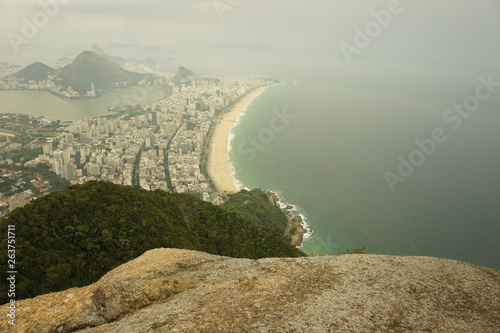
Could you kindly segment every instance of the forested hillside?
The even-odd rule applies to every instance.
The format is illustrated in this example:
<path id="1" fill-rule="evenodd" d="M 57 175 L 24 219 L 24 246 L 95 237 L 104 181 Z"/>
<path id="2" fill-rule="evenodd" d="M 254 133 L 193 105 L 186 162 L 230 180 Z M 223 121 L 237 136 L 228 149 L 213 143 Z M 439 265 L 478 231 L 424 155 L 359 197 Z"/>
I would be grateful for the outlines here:
<path id="1" fill-rule="evenodd" d="M 238 193 L 232 194 L 228 202 L 221 206 L 225 210 L 235 213 L 239 216 L 249 221 L 253 222 L 266 228 L 283 234 L 288 224 L 288 219 L 284 212 L 278 207 L 270 202 L 266 193 L 258 189 L 254 189 L 250 191 L 246 190 L 242 190 Z M 284 239 L 289 243 L 291 240 L 291 236 L 297 228 L 294 225 Z"/>
<path id="2" fill-rule="evenodd" d="M 149 249 L 168 247 L 197 250 L 225 256 L 248 258 L 279 257 L 299 257 L 305 254 L 291 245 L 286 244 L 279 233 L 257 225 L 221 208 L 190 195 L 169 193 L 157 190 L 153 192 L 140 189 L 101 182 L 89 182 L 82 185 L 72 186 L 61 192 L 55 192 L 11 213 L 8 217 L 0 220 L 0 233 L 2 237 L 0 260 L 7 263 L 7 244 L 6 235 L 7 225 L 15 225 L 16 243 L 17 299 L 25 298 L 95 282 L 105 273 L 119 265 L 137 257 Z M 0 303 L 6 302 L 6 284 L 2 284 Z M 0 272 L 2 281 L 6 279 L 6 269 Z"/>

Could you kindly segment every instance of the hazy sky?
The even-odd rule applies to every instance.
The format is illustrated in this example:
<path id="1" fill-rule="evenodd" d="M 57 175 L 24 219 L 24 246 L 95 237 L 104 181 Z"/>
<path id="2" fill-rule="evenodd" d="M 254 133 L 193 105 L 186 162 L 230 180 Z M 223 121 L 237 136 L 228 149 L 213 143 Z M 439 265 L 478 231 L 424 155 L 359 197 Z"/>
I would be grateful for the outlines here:
<path id="1" fill-rule="evenodd" d="M 0 60 L 25 65 L 38 59 L 55 66 L 57 58 L 65 56 L 72 58 L 95 43 L 111 54 L 129 57 L 145 58 L 150 56 L 157 60 L 172 64 L 172 69 L 181 64 L 205 74 L 281 74 L 291 67 L 318 67 L 330 64 L 348 65 L 340 46 L 344 43 L 355 46 L 355 28 L 365 29 L 366 25 L 375 20 L 372 13 L 387 9 L 394 1 L 368 0 L 220 0 L 213 1 L 191 0 L 60 0 L 57 12 L 45 22 L 41 3 L 53 3 L 57 0 L 0 0 Z M 352 65 L 368 59 L 379 61 L 471 67 L 478 66 L 500 68 L 500 0 L 400 0 L 397 14 L 392 14 L 390 23 L 376 31 L 369 44 L 352 57 Z M 23 33 L 24 21 L 33 22 L 35 16 L 39 21 L 38 32 L 27 38 Z M 16 54 L 9 40 L 12 36 L 25 38 Z"/>

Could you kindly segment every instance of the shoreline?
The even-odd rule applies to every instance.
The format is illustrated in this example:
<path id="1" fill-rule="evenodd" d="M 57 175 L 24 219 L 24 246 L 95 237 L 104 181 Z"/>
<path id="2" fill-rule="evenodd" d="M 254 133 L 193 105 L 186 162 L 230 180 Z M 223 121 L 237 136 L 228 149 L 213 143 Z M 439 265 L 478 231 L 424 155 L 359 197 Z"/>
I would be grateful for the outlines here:
<path id="1" fill-rule="evenodd" d="M 239 191 L 235 184 L 232 176 L 231 165 L 228 159 L 229 145 L 230 144 L 229 137 L 232 129 L 241 115 L 252 101 L 256 97 L 265 90 L 272 85 L 269 85 L 256 88 L 242 97 L 243 98 L 233 106 L 230 111 L 222 115 L 219 119 L 215 127 L 210 146 L 207 167 L 207 171 L 216 189 L 221 193 L 235 193 Z"/>
<path id="2" fill-rule="evenodd" d="M 230 111 L 222 115 L 215 126 L 208 151 L 207 168 L 207 172 L 213 184 L 221 194 L 226 194 L 237 193 L 240 189 L 237 187 L 229 157 L 231 135 L 231 131 L 238 122 L 246 109 L 252 101 L 266 89 L 277 84 L 273 84 L 267 86 L 259 87 L 248 93 L 232 107 Z M 289 222 L 286 232 L 287 234 L 294 225 L 295 231 L 292 237 L 292 245 L 299 248 L 303 245 L 304 241 L 314 233 L 309 224 L 306 216 L 296 211 L 296 206 L 285 203 L 278 193 L 271 191 L 266 191 L 271 203 L 280 208 L 287 217 Z"/>
<path id="3" fill-rule="evenodd" d="M 281 209 L 286 216 L 288 220 L 288 225 L 284 235 L 285 237 L 290 231 L 293 225 L 295 228 L 295 232 L 291 236 L 291 245 L 295 246 L 299 248 L 303 245 L 305 240 L 309 238 L 314 232 L 311 228 L 306 216 L 295 211 L 298 209 L 295 205 L 288 204 L 280 197 L 278 193 L 268 190 L 266 193 L 271 203 Z"/>

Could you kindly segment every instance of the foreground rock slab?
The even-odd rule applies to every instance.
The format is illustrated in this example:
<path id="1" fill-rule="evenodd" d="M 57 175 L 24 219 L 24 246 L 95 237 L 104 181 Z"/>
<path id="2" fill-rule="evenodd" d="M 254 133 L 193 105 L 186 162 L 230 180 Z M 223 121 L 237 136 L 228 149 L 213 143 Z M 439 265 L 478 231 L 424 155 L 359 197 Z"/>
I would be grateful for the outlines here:
<path id="1" fill-rule="evenodd" d="M 71 289 L 17 302 L 16 326 L 9 325 L 6 319 L 6 305 L 2 306 L 1 332 L 122 332 L 374 332 L 500 332 L 500 271 L 452 260 L 424 257 L 402 257 L 378 255 L 350 255 L 287 259 L 279 258 L 255 260 L 229 258 L 192 251 L 173 249 L 152 250 L 106 274 L 97 282 L 87 287 Z"/>

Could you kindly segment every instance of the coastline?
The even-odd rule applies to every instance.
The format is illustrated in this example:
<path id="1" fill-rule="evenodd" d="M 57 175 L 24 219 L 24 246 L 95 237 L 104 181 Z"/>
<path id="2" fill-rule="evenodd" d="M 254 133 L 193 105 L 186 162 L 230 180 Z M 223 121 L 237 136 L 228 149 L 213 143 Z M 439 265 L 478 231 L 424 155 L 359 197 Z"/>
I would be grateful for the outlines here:
<path id="1" fill-rule="evenodd" d="M 221 194 L 229 194 L 238 192 L 239 190 L 237 183 L 232 170 L 232 166 L 228 158 L 228 154 L 230 150 L 231 131 L 254 98 L 261 94 L 266 89 L 274 84 L 267 86 L 259 87 L 247 94 L 238 102 L 232 107 L 230 111 L 222 115 L 215 126 L 213 135 L 211 139 L 207 162 L 207 172 L 211 179 L 213 184 Z M 289 222 L 285 235 L 289 233 L 293 227 L 292 244 L 297 247 L 301 247 L 306 239 L 310 237 L 314 232 L 311 228 L 305 215 L 299 211 L 296 206 L 285 203 L 278 193 L 274 191 L 266 191 L 271 204 L 275 205 L 281 209 L 287 217 Z"/>
<path id="2" fill-rule="evenodd" d="M 219 192 L 228 194 L 238 192 L 239 190 L 234 183 L 231 173 L 231 166 L 228 160 L 229 140 L 230 132 L 236 123 L 241 113 L 243 113 L 252 100 L 266 89 L 272 85 L 259 87 L 249 93 L 243 96 L 243 98 L 232 107 L 230 111 L 222 115 L 215 128 L 210 147 L 207 165 L 207 170 L 215 187 Z"/>
<path id="3" fill-rule="evenodd" d="M 285 231 L 284 236 L 286 236 L 291 230 L 293 226 L 295 230 L 291 237 L 291 245 L 295 246 L 299 248 L 303 245 L 304 241 L 311 236 L 315 232 L 311 228 L 306 216 L 298 212 L 296 206 L 285 203 L 278 193 L 273 191 L 265 191 L 271 203 L 281 209 L 286 216 L 288 220 L 288 225 Z"/>

